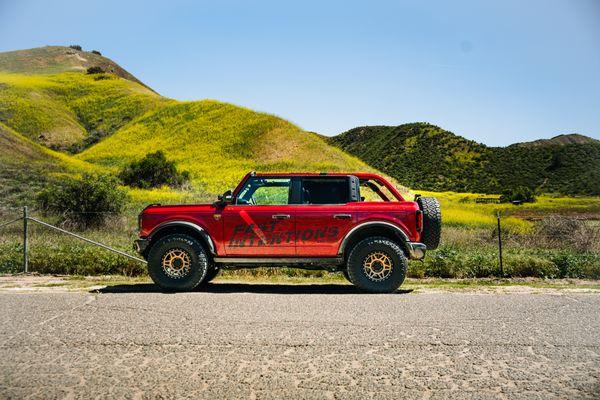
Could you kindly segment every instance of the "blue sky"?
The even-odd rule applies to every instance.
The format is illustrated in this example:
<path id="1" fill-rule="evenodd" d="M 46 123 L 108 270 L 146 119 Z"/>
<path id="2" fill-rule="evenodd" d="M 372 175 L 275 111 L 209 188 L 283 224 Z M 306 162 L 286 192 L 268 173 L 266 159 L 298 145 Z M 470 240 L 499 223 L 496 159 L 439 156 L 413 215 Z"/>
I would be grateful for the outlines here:
<path id="1" fill-rule="evenodd" d="M 0 51 L 59 44 L 80 44 L 87 50 L 98 49 L 165 96 L 184 100 L 210 98 L 226 101 L 281 116 L 310 131 L 332 135 L 360 125 L 393 125 L 417 121 L 428 121 L 470 139 L 494 146 L 576 132 L 600 139 L 600 0 L 536 1 L 296 1 L 62 1 L 0 0 Z"/>

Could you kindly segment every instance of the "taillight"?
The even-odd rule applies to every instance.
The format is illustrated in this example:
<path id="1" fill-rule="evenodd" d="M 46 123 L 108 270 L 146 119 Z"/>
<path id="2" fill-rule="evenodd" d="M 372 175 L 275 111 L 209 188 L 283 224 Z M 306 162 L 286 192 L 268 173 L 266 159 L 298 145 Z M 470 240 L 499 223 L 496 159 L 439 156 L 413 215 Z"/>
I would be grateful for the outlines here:
<path id="1" fill-rule="evenodd" d="M 421 233 L 423 230 L 423 213 L 421 210 L 417 210 L 416 213 L 416 228 L 417 232 Z"/>

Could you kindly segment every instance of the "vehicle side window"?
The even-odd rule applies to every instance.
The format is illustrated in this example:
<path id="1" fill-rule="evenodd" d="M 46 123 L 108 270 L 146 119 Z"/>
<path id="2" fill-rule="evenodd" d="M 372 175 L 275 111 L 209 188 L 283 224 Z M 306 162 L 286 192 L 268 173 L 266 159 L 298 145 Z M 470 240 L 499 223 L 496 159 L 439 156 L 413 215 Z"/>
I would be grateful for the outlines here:
<path id="1" fill-rule="evenodd" d="M 360 180 L 360 187 L 361 201 L 374 202 L 387 202 L 395 198 L 389 191 L 386 187 L 372 180 Z"/>
<path id="2" fill-rule="evenodd" d="M 302 181 L 302 200 L 303 204 L 344 204 L 349 202 L 349 184 L 347 178 L 304 178 Z"/>
<path id="3" fill-rule="evenodd" d="M 291 183 L 291 179 L 287 178 L 272 178 L 252 177 L 248 181 L 240 192 L 236 200 L 236 204 L 257 205 L 284 205 L 289 204 Z"/>

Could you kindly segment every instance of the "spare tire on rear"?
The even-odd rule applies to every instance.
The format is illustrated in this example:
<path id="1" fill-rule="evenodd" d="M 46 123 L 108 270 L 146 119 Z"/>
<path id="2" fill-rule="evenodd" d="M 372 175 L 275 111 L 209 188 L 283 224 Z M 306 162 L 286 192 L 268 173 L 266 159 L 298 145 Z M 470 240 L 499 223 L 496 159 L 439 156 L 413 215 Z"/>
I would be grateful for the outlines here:
<path id="1" fill-rule="evenodd" d="M 433 197 L 418 197 L 416 200 L 423 215 L 423 230 L 421 234 L 421 242 L 427 246 L 427 250 L 435 250 L 439 245 L 441 237 L 441 213 L 439 201 Z"/>

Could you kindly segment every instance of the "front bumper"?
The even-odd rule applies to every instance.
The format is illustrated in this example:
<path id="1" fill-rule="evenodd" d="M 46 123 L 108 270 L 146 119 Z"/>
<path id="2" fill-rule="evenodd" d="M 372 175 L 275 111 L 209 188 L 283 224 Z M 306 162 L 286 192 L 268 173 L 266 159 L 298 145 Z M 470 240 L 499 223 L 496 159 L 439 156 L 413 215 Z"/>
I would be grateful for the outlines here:
<path id="1" fill-rule="evenodd" d="M 408 250 L 409 255 L 410 259 L 421 260 L 425 257 L 426 251 L 427 248 L 425 244 L 416 242 L 407 242 Z"/>
<path id="2" fill-rule="evenodd" d="M 149 240 L 144 238 L 141 238 L 134 241 L 134 246 L 133 244 L 134 250 L 135 250 L 141 255 L 145 257 L 145 255 L 147 248 L 148 248 Z"/>

